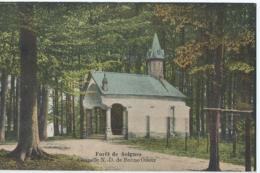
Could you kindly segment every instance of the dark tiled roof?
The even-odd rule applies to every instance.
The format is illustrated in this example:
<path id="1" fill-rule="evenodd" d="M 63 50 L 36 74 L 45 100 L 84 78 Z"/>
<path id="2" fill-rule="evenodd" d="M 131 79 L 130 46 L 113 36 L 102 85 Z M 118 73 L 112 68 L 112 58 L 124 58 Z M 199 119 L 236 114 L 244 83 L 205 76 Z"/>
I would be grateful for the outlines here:
<path id="1" fill-rule="evenodd" d="M 148 75 L 135 74 L 123 73 L 108 72 L 94 71 L 96 72 L 91 72 L 91 74 L 94 80 L 97 84 L 101 93 L 101 94 L 108 95 L 124 95 L 145 96 L 158 96 L 169 97 L 183 98 L 187 97 L 183 94 L 164 79 L 160 80 L 157 79 Z M 108 90 L 105 90 L 107 91 L 102 90 L 102 81 L 104 77 L 104 74 L 106 74 Z"/>

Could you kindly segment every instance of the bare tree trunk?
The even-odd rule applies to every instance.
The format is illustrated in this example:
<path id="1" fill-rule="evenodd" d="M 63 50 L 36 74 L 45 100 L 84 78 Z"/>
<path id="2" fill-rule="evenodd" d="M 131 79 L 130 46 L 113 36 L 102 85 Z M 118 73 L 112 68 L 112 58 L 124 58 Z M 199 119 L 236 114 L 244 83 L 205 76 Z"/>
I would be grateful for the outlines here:
<path id="1" fill-rule="evenodd" d="M 8 80 L 7 81 L 8 76 L 6 70 L 2 70 L 1 79 L 1 101 L 0 106 L 1 104 L 0 117 L 0 143 L 6 142 L 5 141 L 5 125 L 6 109 L 6 96 Z"/>
<path id="2" fill-rule="evenodd" d="M 227 138 L 226 130 L 227 128 L 227 117 L 228 113 L 224 112 L 223 111 L 221 118 L 220 116 L 221 124 L 220 122 L 221 126 L 221 136 L 223 140 L 226 140 Z M 221 102 L 220 104 L 222 108 L 225 108 L 227 98 L 225 94 L 226 90 L 226 83 L 229 82 L 225 80 L 223 76 L 221 76 L 222 81 L 221 92 L 220 90 L 221 94 Z M 225 64 L 221 63 L 222 67 L 220 68 L 224 69 L 224 65 Z M 223 55 L 221 55 L 223 59 L 224 59 Z M 223 73 L 220 75 L 223 75 L 224 71 Z"/>
<path id="3" fill-rule="evenodd" d="M 251 171 L 251 136 L 250 132 L 251 128 L 251 114 L 247 114 L 249 115 L 243 115 L 246 116 L 245 123 L 245 171 Z"/>
<path id="4" fill-rule="evenodd" d="M 56 91 L 52 90 L 52 106 L 53 118 L 52 116 L 53 123 L 54 135 L 55 137 L 56 133 L 55 127 L 56 125 L 55 126 L 56 121 L 56 117 L 55 119 L 56 113 L 56 105 L 55 101 L 56 103 L 55 97 L 55 93 L 54 92 Z"/>
<path id="5" fill-rule="evenodd" d="M 195 92 L 196 92 L 195 96 L 196 100 L 195 102 L 196 106 L 195 105 L 196 115 L 196 126 L 197 136 L 199 136 L 200 130 L 200 119 L 201 121 L 200 116 L 201 118 L 200 113 L 200 80 L 202 79 L 199 79 L 199 75 L 197 75 L 196 83 L 195 87 L 196 85 L 196 89 Z"/>
<path id="6" fill-rule="evenodd" d="M 66 134 L 68 135 L 70 133 L 69 118 L 70 114 L 69 113 L 69 96 L 70 95 L 66 94 L 66 107 L 65 105 L 66 113 Z"/>
<path id="7" fill-rule="evenodd" d="M 204 105 L 204 99 L 205 87 L 203 75 L 200 77 L 202 77 L 201 82 L 200 97 L 200 111 L 201 123 L 200 127 L 201 125 L 201 134 L 204 138 L 205 136 L 205 116 L 203 111 Z"/>
<path id="8" fill-rule="evenodd" d="M 218 110 L 217 115 L 215 112 L 211 112 L 212 115 L 208 115 L 211 117 L 209 118 L 211 123 L 210 130 L 210 158 L 209 165 L 207 170 L 210 171 L 220 171 L 219 162 L 219 145 L 218 147 L 219 140 L 218 133 L 218 129 L 220 113 Z"/>
<path id="9" fill-rule="evenodd" d="M 59 109 L 58 102 L 59 98 L 58 97 L 58 90 L 56 89 L 54 89 L 53 100 L 53 110 L 54 116 L 53 114 L 54 118 L 53 116 L 54 130 L 54 135 L 57 136 L 60 134 L 59 131 L 59 122 L 58 118 L 59 114 L 59 110 L 57 109 Z"/>
<path id="10" fill-rule="evenodd" d="M 253 152 L 254 164 L 253 162 L 254 166 L 254 171 L 256 171 L 257 167 L 256 169 L 257 165 L 256 167 L 257 162 L 256 159 L 257 161 L 256 152 L 257 154 L 256 145 L 257 145 L 256 142 L 257 136 L 255 135 L 257 135 L 256 114 L 256 72 L 254 72 L 252 76 L 253 83 L 252 90 L 252 98 L 253 96 L 252 100 L 253 110 L 252 117 L 253 115 L 252 119 L 254 123 L 253 132 Z"/>
<path id="11" fill-rule="evenodd" d="M 79 83 L 80 81 L 80 96 L 79 100 L 80 110 L 80 137 L 82 140 L 85 136 L 83 135 L 85 135 L 85 131 L 86 131 L 84 123 L 85 121 L 85 113 L 83 105 L 84 93 L 84 84 L 82 82 L 84 81 L 80 80 Z"/>
<path id="12" fill-rule="evenodd" d="M 7 133 L 10 135 L 13 130 L 14 118 L 14 111 L 13 107 L 14 103 L 14 77 L 15 76 L 11 75 L 11 86 L 9 94 L 9 101 L 8 106 L 7 121 L 8 121 L 7 126 Z"/>
<path id="13" fill-rule="evenodd" d="M 191 99 L 190 103 L 191 101 L 191 107 L 190 111 L 189 115 L 190 113 L 190 117 L 189 120 L 190 118 L 189 124 L 190 136 L 193 136 L 194 134 L 194 125 L 193 127 L 194 116 L 193 112 L 195 111 L 193 111 L 194 107 L 194 103 L 193 105 L 194 101 L 194 97 L 193 99 L 194 92 L 193 83 L 194 85 L 193 80 L 193 78 L 191 78 L 191 88 L 190 93 L 191 93 L 190 95 Z"/>
<path id="14" fill-rule="evenodd" d="M 67 134 L 71 134 L 72 130 L 72 121 L 71 106 L 71 96 L 68 94 L 66 94 L 66 110 L 67 108 L 66 115 L 66 122 L 67 130 Z"/>
<path id="15" fill-rule="evenodd" d="M 207 77 L 206 88 L 206 98 L 205 96 L 206 101 L 205 102 L 207 107 L 210 107 L 210 95 L 211 91 L 212 87 L 211 89 L 210 79 L 210 75 L 208 73 Z M 207 136 L 209 136 L 209 126 L 210 128 L 209 116 L 206 115 L 206 128 Z"/>
<path id="16" fill-rule="evenodd" d="M 63 105 L 63 92 L 61 91 L 60 95 L 61 93 L 61 106 L 60 115 L 61 119 L 60 122 L 61 128 L 61 132 L 60 133 L 62 137 L 63 135 L 64 121 L 64 114 L 63 116 L 64 111 L 63 108 L 64 110 Z"/>
<path id="17" fill-rule="evenodd" d="M 41 96 L 42 94 L 41 100 L 41 104 L 40 108 L 41 106 L 39 117 L 39 121 L 38 119 L 39 125 L 39 137 L 41 141 L 43 141 L 47 139 L 47 123 L 48 111 L 49 95 L 49 91 L 47 86 L 45 85 L 42 86 L 42 90 L 41 94 L 42 92 Z"/>
<path id="18" fill-rule="evenodd" d="M 213 85 L 210 102 L 211 102 L 210 106 L 217 108 L 221 108 L 221 97 L 222 99 L 221 92 L 221 88 L 223 81 L 222 79 L 223 75 L 223 62 L 224 50 L 223 41 L 222 44 L 218 45 L 218 47 L 214 50 L 212 58 L 214 66 L 214 72 L 212 76 Z M 218 135 L 219 123 L 221 114 L 220 110 L 216 112 L 212 112 L 211 118 L 210 137 L 210 158 L 209 165 L 207 170 L 210 171 L 220 171 L 219 162 L 219 133 Z M 223 8 L 216 8 L 213 4 L 212 7 L 213 13 L 215 9 L 217 19 L 216 24 L 217 25 L 219 30 L 215 31 L 216 34 L 220 39 L 223 33 L 222 29 L 224 24 L 224 6 L 221 7 Z"/>
<path id="19" fill-rule="evenodd" d="M 233 141 L 232 145 L 233 143 L 232 148 L 232 154 L 234 158 L 236 156 L 237 144 L 237 124 L 236 126 L 237 120 L 237 116 L 234 116 L 233 119 L 233 136 L 232 143 Z"/>
<path id="20" fill-rule="evenodd" d="M 76 121 L 75 106 L 75 97 L 73 94 L 72 99 L 72 125 L 73 129 L 72 127 L 73 132 L 73 136 L 76 137 Z"/>
<path id="21" fill-rule="evenodd" d="M 19 130 L 20 114 L 20 94 L 21 96 L 20 91 L 20 77 L 17 77 L 16 82 L 16 98 L 15 113 L 16 121 L 15 119 L 14 129 L 16 130 L 14 130 L 16 133 L 17 140 L 19 140 Z"/>
<path id="22" fill-rule="evenodd" d="M 80 138 L 84 138 L 84 137 L 85 127 L 84 129 L 85 125 L 84 127 L 85 118 L 85 114 L 83 104 L 83 100 L 84 96 L 82 95 L 80 95 L 80 102 L 79 100 L 80 104 Z"/>
<path id="23" fill-rule="evenodd" d="M 16 132 L 14 130 L 15 118 L 15 111 L 14 113 L 15 107 L 15 76 L 13 75 L 11 75 L 11 89 L 10 93 L 11 97 L 11 101 L 10 105 L 11 109 L 10 114 L 11 112 L 11 116 L 12 130 L 11 128 L 12 132 Z"/>
<path id="24" fill-rule="evenodd" d="M 42 85 L 40 85 L 38 86 L 37 95 L 37 110 L 38 122 L 38 126 L 40 130 L 40 117 L 42 113 L 42 108 L 43 110 L 42 105 Z"/>
<path id="25" fill-rule="evenodd" d="M 226 138 L 231 139 L 232 139 L 233 143 L 233 147 L 234 146 L 234 142 L 236 138 L 236 127 L 234 126 L 236 126 L 235 122 L 236 124 L 235 117 L 237 116 L 233 116 L 233 113 L 229 113 L 227 117 L 227 121 L 226 119 L 228 125 L 227 127 L 227 131 Z M 230 85 L 228 87 L 228 99 L 227 97 L 228 101 L 228 107 L 229 109 L 233 109 L 234 97 L 232 96 L 234 96 L 233 92 L 234 86 L 233 88 L 234 84 L 234 80 L 233 73 L 231 73 L 229 77 Z M 232 116 L 233 118 L 233 127 L 231 127 L 232 121 Z M 233 130 L 233 134 L 231 133 Z M 233 150 L 234 152 L 234 149 Z"/>
<path id="26" fill-rule="evenodd" d="M 23 161 L 27 158 L 39 158 L 45 154 L 39 147 L 39 135 L 38 131 L 37 108 L 37 80 L 36 76 L 37 70 L 37 56 L 36 35 L 33 30 L 33 8 L 34 10 L 33 4 L 27 3 L 25 4 L 19 4 L 19 11 L 21 24 L 20 31 L 20 41 L 21 63 L 21 104 L 20 111 L 21 113 L 18 146 L 10 153 L 10 156 L 14 157 Z"/>

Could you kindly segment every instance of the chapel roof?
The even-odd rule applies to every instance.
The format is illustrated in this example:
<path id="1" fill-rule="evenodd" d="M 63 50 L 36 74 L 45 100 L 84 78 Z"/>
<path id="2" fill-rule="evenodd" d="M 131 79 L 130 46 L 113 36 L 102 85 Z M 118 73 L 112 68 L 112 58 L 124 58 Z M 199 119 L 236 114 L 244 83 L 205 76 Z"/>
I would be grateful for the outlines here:
<path id="1" fill-rule="evenodd" d="M 149 75 L 137 74 L 121 73 L 111 72 L 93 71 L 92 70 L 91 75 L 93 79 L 96 83 L 102 95 L 121 95 L 144 96 L 155 96 L 166 97 L 185 98 L 186 96 L 173 86 L 165 80 L 163 79 L 157 79 Z M 102 88 L 102 81 L 104 77 L 104 73 L 105 74 L 107 81 L 107 89 L 105 92 Z"/>

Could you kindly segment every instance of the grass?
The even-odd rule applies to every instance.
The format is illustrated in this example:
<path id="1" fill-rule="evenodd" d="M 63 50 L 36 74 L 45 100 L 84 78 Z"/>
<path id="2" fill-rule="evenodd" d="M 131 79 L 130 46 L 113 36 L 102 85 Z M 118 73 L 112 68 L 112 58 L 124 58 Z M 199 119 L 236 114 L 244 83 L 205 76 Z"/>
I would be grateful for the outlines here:
<path id="1" fill-rule="evenodd" d="M 64 135 L 62 136 L 58 136 L 48 137 L 46 141 L 60 140 L 66 140 L 71 139 L 75 140 L 76 139 L 80 139 L 78 138 L 77 138 L 71 135 Z"/>
<path id="2" fill-rule="evenodd" d="M 26 162 L 19 162 L 14 159 L 10 158 L 6 156 L 8 152 L 3 150 L 0 150 L 0 170 L 51 170 L 95 170 L 97 169 L 86 161 L 83 160 L 77 157 L 74 157 L 62 155 L 52 155 L 52 157 L 47 159 L 29 160 L 24 161 Z"/>
<path id="3" fill-rule="evenodd" d="M 196 158 L 209 159 L 209 151 L 207 151 L 207 139 L 200 139 L 199 141 L 196 139 L 188 139 L 187 146 L 187 151 L 185 151 L 185 140 L 182 138 L 174 138 L 169 140 L 169 145 L 170 146 L 166 147 L 166 139 L 153 139 L 138 138 L 134 139 L 131 139 L 127 141 L 119 141 L 116 143 L 132 145 L 140 149 L 141 149 L 158 152 L 163 153 L 180 156 L 194 157 Z M 220 142 L 219 147 L 220 161 L 239 165 L 243 165 L 244 163 L 244 145 L 238 143 L 237 146 L 237 151 L 236 156 L 232 156 L 232 143 L 224 142 Z"/>

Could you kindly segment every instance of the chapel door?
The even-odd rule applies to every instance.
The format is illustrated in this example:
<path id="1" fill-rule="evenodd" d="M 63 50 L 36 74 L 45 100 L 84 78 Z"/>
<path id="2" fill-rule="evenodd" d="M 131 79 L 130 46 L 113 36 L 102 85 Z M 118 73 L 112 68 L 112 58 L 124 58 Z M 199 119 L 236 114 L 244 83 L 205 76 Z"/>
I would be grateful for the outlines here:
<path id="1" fill-rule="evenodd" d="M 123 125 L 123 106 L 119 104 L 114 104 L 113 106 L 112 104 L 111 115 L 111 122 L 112 134 L 115 135 L 122 135 Z"/>

